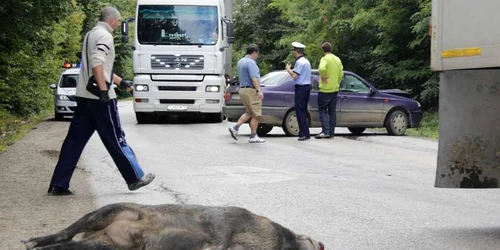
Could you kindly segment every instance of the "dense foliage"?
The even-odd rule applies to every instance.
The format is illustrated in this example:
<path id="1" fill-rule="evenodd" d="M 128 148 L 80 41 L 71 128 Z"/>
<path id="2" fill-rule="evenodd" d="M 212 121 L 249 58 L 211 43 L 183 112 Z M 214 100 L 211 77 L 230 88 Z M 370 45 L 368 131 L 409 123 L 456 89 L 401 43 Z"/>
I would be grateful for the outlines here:
<path id="1" fill-rule="evenodd" d="M 259 64 L 263 73 L 277 69 L 283 69 L 286 63 L 292 61 L 290 43 L 296 40 L 307 45 L 306 53 L 315 68 L 322 54 L 320 48 L 321 42 L 328 41 L 334 45 L 335 53 L 342 59 L 345 69 L 355 72 L 370 80 L 380 88 L 397 88 L 408 90 L 428 108 L 436 107 L 438 95 L 437 77 L 429 71 L 430 44 L 427 30 L 431 9 L 431 0 L 234 0 L 234 13 L 236 42 L 234 46 L 234 62 L 244 54 L 247 43 L 258 43 L 261 47 L 261 57 Z M 56 81 L 62 70 L 61 66 L 64 61 L 77 62 L 83 35 L 96 23 L 100 9 L 108 4 L 118 8 L 124 17 L 133 16 L 136 1 L 120 0 L 100 1 L 92 0 L 3 0 L 0 4 L 0 14 L 3 18 L 3 26 L 0 30 L 0 119 L 8 114 L 23 117 L 33 116 L 51 107 L 53 92 L 47 86 Z M 129 79 L 133 77 L 130 55 L 130 45 L 121 44 L 117 33 L 116 45 L 118 54 L 115 72 Z"/>
<path id="2" fill-rule="evenodd" d="M 345 69 L 356 73 L 366 78 L 380 88 L 398 88 L 409 91 L 428 108 L 436 108 L 438 101 L 438 77 L 430 71 L 430 38 L 427 33 L 431 12 L 431 0 L 265 0 L 235 0 L 236 50 L 240 51 L 235 56 L 241 56 L 247 43 L 256 43 L 263 47 L 259 64 L 263 73 L 273 70 L 284 68 L 286 62 L 294 61 L 291 52 L 291 42 L 298 41 L 307 45 L 306 55 L 314 67 L 318 66 L 319 60 L 322 56 L 321 45 L 326 40 L 334 45 L 334 52 L 342 59 Z"/>

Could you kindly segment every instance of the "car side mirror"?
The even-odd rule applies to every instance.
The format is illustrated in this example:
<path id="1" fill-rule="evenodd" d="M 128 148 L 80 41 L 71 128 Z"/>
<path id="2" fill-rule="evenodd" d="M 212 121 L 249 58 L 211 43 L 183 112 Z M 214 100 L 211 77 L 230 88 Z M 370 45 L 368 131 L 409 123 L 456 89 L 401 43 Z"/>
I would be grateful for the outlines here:
<path id="1" fill-rule="evenodd" d="M 51 84 L 48 86 L 52 89 L 56 89 L 56 84 Z"/>
<path id="2" fill-rule="evenodd" d="M 369 95 L 371 96 L 375 95 L 376 91 L 372 88 L 370 86 Z"/>

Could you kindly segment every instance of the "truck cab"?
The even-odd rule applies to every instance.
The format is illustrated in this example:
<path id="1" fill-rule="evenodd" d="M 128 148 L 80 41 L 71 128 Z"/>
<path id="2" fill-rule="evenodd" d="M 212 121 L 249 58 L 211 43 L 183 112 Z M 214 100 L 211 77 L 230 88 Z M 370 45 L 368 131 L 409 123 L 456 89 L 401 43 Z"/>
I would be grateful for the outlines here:
<path id="1" fill-rule="evenodd" d="M 64 70 L 60 76 L 58 82 L 50 85 L 50 88 L 55 90 L 54 97 L 54 111 L 56 120 L 63 120 L 64 116 L 73 116 L 76 106 L 77 106 L 75 94 L 76 94 L 76 89 L 79 78 L 80 68 L 69 68 Z"/>
<path id="2" fill-rule="evenodd" d="M 135 20 L 132 57 L 134 74 L 134 109 L 138 123 L 148 123 L 152 117 L 159 115 L 180 114 L 202 115 L 212 122 L 222 122 L 223 95 L 227 81 L 227 76 L 231 74 L 232 12 L 232 0 L 195 0 L 191 1 L 177 0 L 137 0 L 136 18 L 131 18 L 122 24 L 122 33 L 124 37 L 124 41 L 128 41 L 128 21 Z"/>

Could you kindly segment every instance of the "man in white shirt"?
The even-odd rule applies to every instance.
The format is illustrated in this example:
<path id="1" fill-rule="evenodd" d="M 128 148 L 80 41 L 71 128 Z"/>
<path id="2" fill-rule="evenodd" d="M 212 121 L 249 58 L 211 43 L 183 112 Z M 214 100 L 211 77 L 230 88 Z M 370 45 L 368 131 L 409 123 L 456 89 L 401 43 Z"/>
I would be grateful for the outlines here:
<path id="1" fill-rule="evenodd" d="M 98 24 L 86 34 L 82 50 L 82 65 L 76 94 L 77 106 L 66 138 L 62 146 L 60 156 L 49 187 L 48 194 L 56 196 L 74 194 L 69 189 L 69 184 L 76 165 L 86 144 L 94 132 L 97 131 L 106 148 L 113 159 L 130 190 L 136 190 L 152 182 L 156 175 L 150 173 L 145 175 L 138 162 L 133 151 L 126 143 L 125 134 L 121 128 L 117 107 L 116 95 L 111 83 L 119 85 L 131 90 L 133 83 L 123 79 L 112 72 L 115 56 L 113 33 L 121 24 L 121 16 L 118 10 L 112 7 L 106 7 L 101 12 Z"/>

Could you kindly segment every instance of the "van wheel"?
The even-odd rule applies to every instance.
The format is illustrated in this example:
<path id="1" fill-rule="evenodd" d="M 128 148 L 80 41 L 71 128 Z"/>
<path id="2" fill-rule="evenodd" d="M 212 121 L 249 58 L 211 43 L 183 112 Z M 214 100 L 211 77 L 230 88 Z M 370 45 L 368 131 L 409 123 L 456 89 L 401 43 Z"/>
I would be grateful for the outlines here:
<path id="1" fill-rule="evenodd" d="M 138 124 L 146 124 L 151 122 L 151 115 L 145 112 L 136 112 L 136 119 Z"/>
<path id="2" fill-rule="evenodd" d="M 409 121 L 408 117 L 406 113 L 400 110 L 395 110 L 388 115 L 388 119 L 386 121 L 386 128 L 387 132 L 391 135 L 400 136 L 404 135 L 408 127 Z"/>
<path id="3" fill-rule="evenodd" d="M 348 127 L 348 129 L 352 134 L 356 135 L 360 135 L 364 132 L 366 128 L 354 127 Z"/>
<path id="4" fill-rule="evenodd" d="M 264 124 L 259 124 L 257 130 L 257 135 L 260 136 L 264 136 L 270 132 L 273 128 L 273 126 L 272 125 Z"/>
<path id="5" fill-rule="evenodd" d="M 299 128 L 295 110 L 291 110 L 286 114 L 282 124 L 282 127 L 286 135 L 291 136 L 298 136 L 299 134 Z"/>

